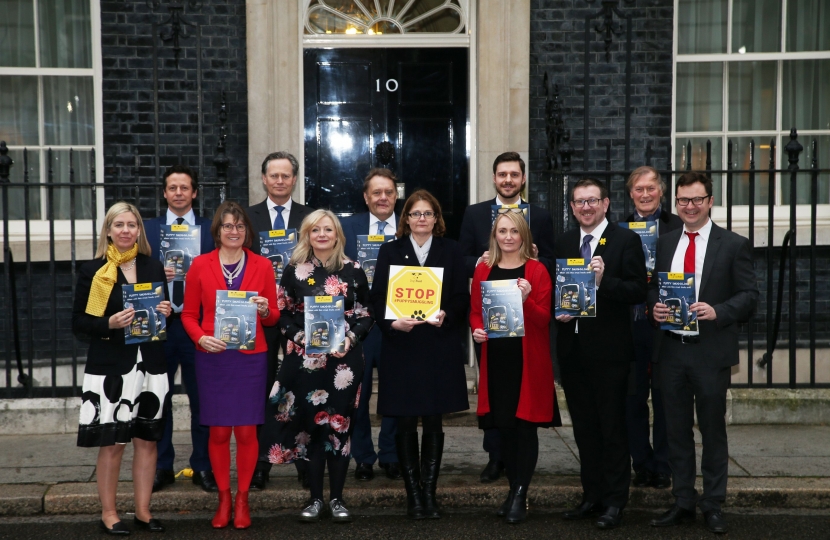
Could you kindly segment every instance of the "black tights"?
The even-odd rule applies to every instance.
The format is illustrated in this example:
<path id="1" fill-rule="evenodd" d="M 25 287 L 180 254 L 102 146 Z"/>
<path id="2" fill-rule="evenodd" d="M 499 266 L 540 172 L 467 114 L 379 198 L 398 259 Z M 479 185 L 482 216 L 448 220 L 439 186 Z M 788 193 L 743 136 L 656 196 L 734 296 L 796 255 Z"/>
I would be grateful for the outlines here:
<path id="1" fill-rule="evenodd" d="M 511 486 L 529 486 L 537 463 L 539 450 L 537 428 L 535 427 L 521 426 L 513 428 L 498 428 L 501 438 L 501 448 L 502 458 L 504 462 L 507 476 Z"/>
<path id="2" fill-rule="evenodd" d="M 442 433 L 442 416 L 441 414 L 421 416 L 422 421 L 423 431 L 425 433 Z M 397 429 L 399 433 L 408 433 L 417 432 L 418 416 L 401 416 L 396 418 L 398 422 Z"/>
<path id="3" fill-rule="evenodd" d="M 336 455 L 330 453 L 326 453 L 323 447 L 316 447 L 309 449 L 308 476 L 312 498 L 323 500 L 323 490 L 324 474 L 327 463 L 330 482 L 330 499 L 342 499 L 343 495 L 343 490 L 348 470 L 350 458 L 348 456 Z"/>

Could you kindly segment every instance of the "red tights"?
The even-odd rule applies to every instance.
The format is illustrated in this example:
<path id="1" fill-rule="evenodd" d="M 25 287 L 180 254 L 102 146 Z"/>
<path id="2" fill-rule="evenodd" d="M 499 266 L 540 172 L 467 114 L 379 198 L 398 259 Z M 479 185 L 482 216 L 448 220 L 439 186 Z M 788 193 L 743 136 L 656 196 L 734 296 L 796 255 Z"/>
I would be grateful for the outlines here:
<path id="1" fill-rule="evenodd" d="M 258 458 L 258 445 L 256 425 L 247 425 L 245 426 L 211 426 L 208 447 L 210 460 L 217 485 L 220 491 L 230 490 L 230 445 L 231 433 L 234 433 L 237 445 L 237 459 L 238 491 L 248 491 Z"/>

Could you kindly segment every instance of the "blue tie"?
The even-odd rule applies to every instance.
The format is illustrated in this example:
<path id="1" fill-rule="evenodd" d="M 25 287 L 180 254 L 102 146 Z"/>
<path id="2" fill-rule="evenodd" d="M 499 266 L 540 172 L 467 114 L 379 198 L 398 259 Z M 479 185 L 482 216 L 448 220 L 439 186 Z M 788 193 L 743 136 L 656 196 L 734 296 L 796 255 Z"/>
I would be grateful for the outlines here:
<path id="1" fill-rule="evenodd" d="M 384 233 L 385 227 L 387 223 L 386 221 L 379 221 L 377 224 L 377 230 L 376 234 L 379 235 L 383 235 Z"/>
<path id="2" fill-rule="evenodd" d="M 275 206 L 276 214 L 277 212 L 273 225 L 273 230 L 285 230 L 285 224 L 284 220 L 282 216 L 282 211 L 284 210 L 284 206 Z"/>
<path id="3" fill-rule="evenodd" d="M 591 259 L 591 248 L 590 243 L 594 237 L 589 234 L 584 237 L 580 250 L 581 257 L 587 262 Z"/>

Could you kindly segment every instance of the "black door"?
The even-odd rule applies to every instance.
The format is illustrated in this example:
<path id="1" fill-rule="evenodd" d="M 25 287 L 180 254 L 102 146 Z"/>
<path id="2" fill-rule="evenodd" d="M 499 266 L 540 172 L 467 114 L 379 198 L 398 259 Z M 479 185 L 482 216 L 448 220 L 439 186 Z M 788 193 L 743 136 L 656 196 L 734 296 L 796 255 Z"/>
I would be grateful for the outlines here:
<path id="1" fill-rule="evenodd" d="M 439 49 L 309 49 L 304 51 L 305 153 L 305 203 L 314 208 L 328 208 L 341 215 L 367 211 L 362 196 L 362 182 L 369 169 L 376 166 L 387 166 L 395 172 L 407 195 L 420 188 L 428 189 L 441 203 L 448 229 L 447 236 L 457 238 L 461 220 L 468 198 L 468 50 L 463 48 Z M 394 155 L 390 161 L 376 152 L 377 146 L 385 140 L 394 146 Z"/>

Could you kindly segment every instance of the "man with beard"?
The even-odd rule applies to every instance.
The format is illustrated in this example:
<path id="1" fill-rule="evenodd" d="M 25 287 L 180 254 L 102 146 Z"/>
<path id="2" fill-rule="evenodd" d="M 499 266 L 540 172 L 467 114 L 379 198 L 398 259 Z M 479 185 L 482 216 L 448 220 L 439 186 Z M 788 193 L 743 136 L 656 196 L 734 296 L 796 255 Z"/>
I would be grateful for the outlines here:
<path id="1" fill-rule="evenodd" d="M 636 233 L 607 221 L 606 216 L 610 203 L 606 186 L 598 180 L 586 178 L 576 182 L 572 192 L 571 208 L 579 226 L 564 233 L 556 239 L 555 259 L 584 259 L 594 272 L 596 283 L 596 316 L 581 318 L 564 315 L 557 316 L 557 351 L 562 381 L 579 453 L 583 496 L 580 506 L 564 513 L 564 519 L 576 520 L 598 515 L 596 525 L 599 529 L 612 529 L 621 523 L 623 510 L 628 500 L 631 470 L 627 439 L 625 411 L 630 366 L 634 359 L 634 345 L 631 326 L 631 306 L 645 302 L 647 284 L 644 255 L 640 238 Z"/>
<path id="2" fill-rule="evenodd" d="M 467 207 L 462 222 L 459 241 L 465 260 L 468 275 L 471 279 L 477 265 L 489 259 L 489 239 L 493 222 L 491 215 L 493 205 L 510 205 L 527 204 L 520 196 L 526 182 L 525 163 L 517 152 L 506 152 L 497 156 L 493 164 L 493 183 L 497 193 L 496 197 Z M 538 259 L 550 270 L 552 266 L 553 252 L 553 225 L 550 213 L 542 207 L 529 204 L 529 223 L 534 243 L 534 253 L 538 255 Z M 500 442 L 497 428 L 485 430 L 483 446 L 489 457 L 487 465 L 480 475 L 481 482 L 488 483 L 497 480 L 504 468 L 500 454 Z M 480 345 L 475 345 L 476 357 L 480 358 Z"/>

